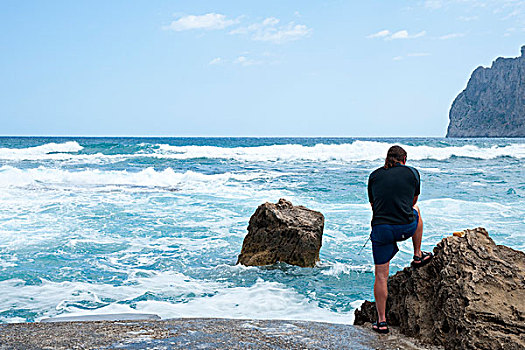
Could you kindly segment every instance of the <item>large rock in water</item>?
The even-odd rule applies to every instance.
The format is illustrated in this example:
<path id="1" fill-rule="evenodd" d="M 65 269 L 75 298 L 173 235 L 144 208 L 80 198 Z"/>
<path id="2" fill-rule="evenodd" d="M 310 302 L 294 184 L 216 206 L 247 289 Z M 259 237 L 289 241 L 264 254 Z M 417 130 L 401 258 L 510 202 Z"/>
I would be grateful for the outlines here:
<path id="1" fill-rule="evenodd" d="M 497 58 L 490 68 L 479 67 L 473 72 L 465 90 L 458 95 L 452 104 L 449 115 L 450 121 L 448 128 L 447 137 L 525 137 L 525 45 L 521 49 L 521 57 L 513 58 Z"/>
<path id="2" fill-rule="evenodd" d="M 525 349 L 525 253 L 500 245 L 496 245 L 483 227 L 472 230 L 465 230 L 466 234 L 462 237 L 451 236 L 443 239 L 434 250 L 435 258 L 426 266 L 418 269 L 406 268 L 388 279 L 387 321 L 392 325 L 397 325 L 404 334 L 417 337 L 426 342 L 444 346 L 448 349 Z M 356 312 L 355 324 L 376 321 L 375 303 L 366 302 Z"/>
<path id="3" fill-rule="evenodd" d="M 259 206 L 250 219 L 248 229 L 248 233 L 244 240 L 241 252 L 237 262 L 248 266 L 256 266 L 269 265 L 278 262 L 283 262 L 304 267 L 313 267 L 319 259 L 319 253 L 322 243 L 322 237 L 324 226 L 324 216 L 319 212 L 311 210 L 302 206 L 293 206 L 291 202 L 281 198 L 277 204 L 265 203 Z"/>

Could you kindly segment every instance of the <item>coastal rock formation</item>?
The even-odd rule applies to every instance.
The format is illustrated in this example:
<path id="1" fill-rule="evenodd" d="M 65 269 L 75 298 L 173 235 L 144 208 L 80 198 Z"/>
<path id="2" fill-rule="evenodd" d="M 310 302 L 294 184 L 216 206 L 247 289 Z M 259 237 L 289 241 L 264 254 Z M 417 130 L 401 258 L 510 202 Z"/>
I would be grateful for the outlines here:
<path id="1" fill-rule="evenodd" d="M 280 349 L 301 350 L 372 350 L 376 349 L 389 350 L 413 350 L 418 349 L 443 350 L 439 347 L 422 345 L 419 341 L 394 333 L 386 337 L 380 336 L 367 329 L 341 324 L 333 324 L 322 322 L 270 320 L 217 319 L 211 318 L 180 318 L 167 320 L 119 321 L 91 321 L 40 323 L 22 323 L 0 324 L 0 350 L 52 349 L 57 350 L 84 349 L 166 349 L 189 350 L 199 349 L 258 350 Z"/>
<path id="2" fill-rule="evenodd" d="M 525 45 L 521 49 L 521 56 L 516 58 L 497 58 L 490 68 L 479 67 L 473 72 L 465 90 L 458 95 L 452 104 L 449 115 L 450 121 L 448 128 L 447 137 L 525 137 Z"/>
<path id="3" fill-rule="evenodd" d="M 401 332 L 406 335 L 418 337 L 425 342 L 443 346 L 447 349 L 525 349 L 525 253 L 500 245 L 496 245 L 483 227 L 472 230 L 466 230 L 463 237 L 452 236 L 444 238 L 434 249 L 435 258 L 426 266 L 418 269 L 406 268 L 388 279 L 387 319 L 390 325 L 399 325 Z M 356 312 L 355 324 L 376 321 L 375 303 L 366 302 Z"/>
<path id="4" fill-rule="evenodd" d="M 237 263 L 249 266 L 257 266 L 273 264 L 277 262 L 282 262 L 303 267 L 313 267 L 319 259 L 319 253 L 322 243 L 322 237 L 324 226 L 324 216 L 319 212 L 308 209 L 303 206 L 293 206 L 291 202 L 281 198 L 276 204 L 266 202 L 259 206 L 250 219 L 248 229 Z"/>

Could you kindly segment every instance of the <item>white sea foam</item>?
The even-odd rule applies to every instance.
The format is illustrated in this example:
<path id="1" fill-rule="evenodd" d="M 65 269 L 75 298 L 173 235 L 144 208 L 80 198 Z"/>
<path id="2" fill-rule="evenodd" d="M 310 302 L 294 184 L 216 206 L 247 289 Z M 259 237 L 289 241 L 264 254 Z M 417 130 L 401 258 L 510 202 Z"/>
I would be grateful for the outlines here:
<path id="1" fill-rule="evenodd" d="M 319 321 L 348 324 L 353 324 L 353 312 L 339 313 L 320 307 L 317 302 L 311 300 L 295 292 L 281 283 L 264 281 L 260 279 L 253 285 L 248 287 L 227 287 L 217 288 L 208 295 L 204 295 L 203 291 L 196 291 L 198 296 L 187 302 L 174 302 L 150 300 L 137 302 L 133 305 L 122 303 L 115 303 L 93 310 L 87 310 L 69 306 L 67 310 L 58 306 L 57 310 L 66 312 L 61 316 L 77 316 L 93 314 L 105 314 L 129 312 L 154 313 L 164 319 L 173 318 L 220 318 L 225 317 L 237 319 L 275 319 Z"/>
<path id="2" fill-rule="evenodd" d="M 242 319 L 279 319 L 321 321 L 348 324 L 353 323 L 353 312 L 336 312 L 320 307 L 316 301 L 303 296 L 281 283 L 264 281 L 260 279 L 253 285 L 245 287 L 231 286 L 227 283 L 210 282 L 192 279 L 179 273 L 167 272 L 163 273 L 153 273 L 150 277 L 138 278 L 132 283 L 121 286 L 80 282 L 53 282 L 44 280 L 38 285 L 26 285 L 22 280 L 13 279 L 0 282 L 0 286 L 6 298 L 0 299 L 0 310 L 19 309 L 29 309 L 41 313 L 38 319 L 59 315 L 64 316 L 73 316 L 129 312 L 152 313 L 157 314 L 163 318 L 224 317 Z M 176 302 L 149 300 L 132 301 L 147 293 L 155 293 L 181 300 Z M 18 322 L 18 319 L 3 318 L 4 322 Z M 192 296 L 188 301 L 182 301 L 181 296 Z M 87 307 L 86 303 L 92 306 Z"/>
<path id="3" fill-rule="evenodd" d="M 235 287 L 222 290 L 214 296 L 194 299 L 187 303 L 174 304 L 163 301 L 156 301 L 138 302 L 136 309 L 142 312 L 159 314 L 162 318 L 185 317 L 213 317 L 220 318 L 228 314 L 228 318 L 245 319 L 275 319 L 317 321 L 336 323 L 352 324 L 354 319 L 353 312 L 335 312 L 319 306 L 317 302 L 304 297 L 281 283 L 264 281 L 259 279 L 252 287 Z"/>
<path id="4" fill-rule="evenodd" d="M 353 272 L 373 272 L 373 265 L 354 265 L 337 262 L 333 262 L 335 263 L 322 264 L 321 267 L 328 267 L 321 270 L 321 273 L 328 276 L 333 276 L 338 278 L 342 275 L 347 275 Z"/>
<path id="5" fill-rule="evenodd" d="M 508 211 L 523 211 L 523 209 L 512 205 L 507 205 L 495 202 L 490 202 L 470 201 L 452 198 L 438 198 L 434 199 L 430 199 L 418 202 L 421 208 L 428 212 L 444 215 L 448 213 L 455 215 L 459 215 L 474 214 L 479 215 L 486 212 L 501 213 Z"/>
<path id="6" fill-rule="evenodd" d="M 358 140 L 351 143 L 339 144 L 317 144 L 313 146 L 305 146 L 298 144 L 275 145 L 251 147 L 227 147 L 190 145 L 186 146 L 174 146 L 166 144 L 158 144 L 153 146 L 153 152 L 142 150 L 133 154 L 76 154 L 84 148 L 75 141 L 71 141 L 59 144 L 55 143 L 49 143 L 41 146 L 18 149 L 12 148 L 0 148 L 0 159 L 9 160 L 61 160 L 70 162 L 101 163 L 115 162 L 139 157 L 145 158 L 188 159 L 201 158 L 228 159 L 242 161 L 340 161 L 346 162 L 369 161 L 383 159 L 391 143 L 375 141 L 364 141 Z M 426 159 L 443 160 L 453 156 L 483 159 L 492 159 L 504 156 L 518 158 L 525 158 L 525 144 L 512 144 L 503 146 L 480 147 L 472 145 L 439 147 L 400 145 L 406 149 L 411 160 L 422 160 Z"/>
<path id="7" fill-rule="evenodd" d="M 436 198 L 419 202 L 425 224 L 423 243 L 425 249 L 429 248 L 443 237 L 451 234 L 455 231 L 460 231 L 467 228 L 484 227 L 488 230 L 491 235 L 495 235 L 499 233 L 505 233 L 505 236 L 518 234 L 522 236 L 520 228 L 524 222 L 522 218 L 525 217 L 525 206 L 523 201 L 502 204 L 497 202 L 470 201 L 451 198 Z M 510 240 L 513 248 L 523 249 L 523 238 L 515 240 Z"/>
<path id="8" fill-rule="evenodd" d="M 384 158 L 386 152 L 391 145 L 390 143 L 371 141 L 355 141 L 349 144 L 318 144 L 314 146 L 305 146 L 297 144 L 275 145 L 268 146 L 227 148 L 212 146 L 173 146 L 165 144 L 157 145 L 158 150 L 157 156 L 162 157 L 181 159 L 202 158 L 214 158 L 231 159 L 243 161 L 291 161 L 295 160 L 318 161 L 371 161 Z M 472 145 L 441 147 L 401 145 L 406 149 L 410 159 L 415 160 L 431 159 L 440 160 L 448 159 L 453 156 L 483 159 L 492 159 L 497 157 L 506 156 L 520 158 L 525 158 L 525 144 L 513 144 L 505 146 L 493 146 L 488 148 L 478 147 Z"/>
<path id="9" fill-rule="evenodd" d="M 159 293 L 167 293 L 173 296 L 178 296 L 191 294 L 196 296 L 212 293 L 228 285 L 221 283 L 195 280 L 176 272 L 163 272 L 161 273 L 153 273 L 148 277 L 137 278 L 130 280 L 128 284 L 120 286 L 114 286 L 110 284 L 103 284 L 80 282 L 54 282 L 43 279 L 41 284 L 27 286 L 23 280 L 15 279 L 0 281 L 0 288 L 5 298 L 0 298 L 0 310 L 8 310 L 12 308 L 37 310 L 46 314 L 42 317 L 52 316 L 57 313 L 70 312 L 77 309 L 76 304 L 81 303 L 99 304 L 92 307 L 91 313 L 111 303 L 100 301 L 104 298 L 122 302 L 132 300 L 148 292 Z"/>
<path id="10" fill-rule="evenodd" d="M 439 168 L 434 167 L 432 168 L 418 167 L 418 170 L 422 172 L 435 173 L 439 173 L 443 171 Z"/>
<path id="11" fill-rule="evenodd" d="M 204 174 L 192 171 L 187 171 L 182 173 L 176 172 L 170 168 L 157 172 L 152 166 L 138 172 L 118 171 L 105 171 L 96 169 L 92 170 L 70 171 L 62 169 L 40 167 L 31 169 L 21 169 L 10 166 L 2 166 L 0 170 L 0 187 L 5 187 L 35 185 L 90 186 L 124 186 L 147 187 L 164 187 L 176 189 L 196 189 L 205 186 L 214 186 L 231 182 L 236 183 L 246 182 L 251 180 L 260 179 L 264 180 L 286 175 L 288 173 L 259 171 L 255 172 L 235 173 L 228 172 L 217 174 Z"/>
<path id="12" fill-rule="evenodd" d="M 74 157 L 71 153 L 78 152 L 84 148 L 75 141 L 69 141 L 64 143 L 50 143 L 38 146 L 25 148 L 0 148 L 0 159 L 9 160 L 26 160 L 49 159 L 61 159 Z"/>

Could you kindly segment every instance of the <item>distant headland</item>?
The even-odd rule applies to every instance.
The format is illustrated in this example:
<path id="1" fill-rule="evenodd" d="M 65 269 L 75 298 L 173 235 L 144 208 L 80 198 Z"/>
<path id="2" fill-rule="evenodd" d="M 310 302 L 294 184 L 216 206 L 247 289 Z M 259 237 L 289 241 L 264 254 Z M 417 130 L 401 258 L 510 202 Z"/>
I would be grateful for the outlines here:
<path id="1" fill-rule="evenodd" d="M 525 137 L 525 44 L 521 49 L 521 56 L 514 58 L 504 58 L 500 57 L 495 60 L 490 68 L 479 67 L 474 70 L 465 89 L 456 98 L 452 104 L 449 114 L 450 120 L 446 137 Z"/>

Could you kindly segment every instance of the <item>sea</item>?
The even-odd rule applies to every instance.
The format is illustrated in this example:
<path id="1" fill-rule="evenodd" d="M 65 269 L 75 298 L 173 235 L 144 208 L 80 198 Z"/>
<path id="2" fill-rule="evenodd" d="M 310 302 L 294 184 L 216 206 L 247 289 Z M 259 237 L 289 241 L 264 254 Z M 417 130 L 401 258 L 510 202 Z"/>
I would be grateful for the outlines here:
<path id="1" fill-rule="evenodd" d="M 51 317 L 137 312 L 156 314 L 163 318 L 216 317 L 220 318 L 304 320 L 351 324 L 355 310 L 364 299 L 373 300 L 373 261 L 369 241 L 371 212 L 366 190 L 368 175 L 383 164 L 387 149 L 396 143 L 408 152 L 408 164 L 420 170 L 422 183 L 419 203 L 424 223 L 423 249 L 429 251 L 443 238 L 463 229 L 485 227 L 495 242 L 523 251 L 525 246 L 525 139 L 369 138 L 167 138 L 1 137 L 0 142 L 0 323 L 35 322 Z M 266 202 L 277 202 L 280 198 L 322 212 L 326 218 L 319 264 L 313 268 L 302 268 L 281 263 L 263 267 L 248 267 L 236 265 L 250 217 L 259 205 Z M 409 241 L 399 244 L 400 251 L 391 262 L 391 274 L 410 265 L 413 247 Z"/>

